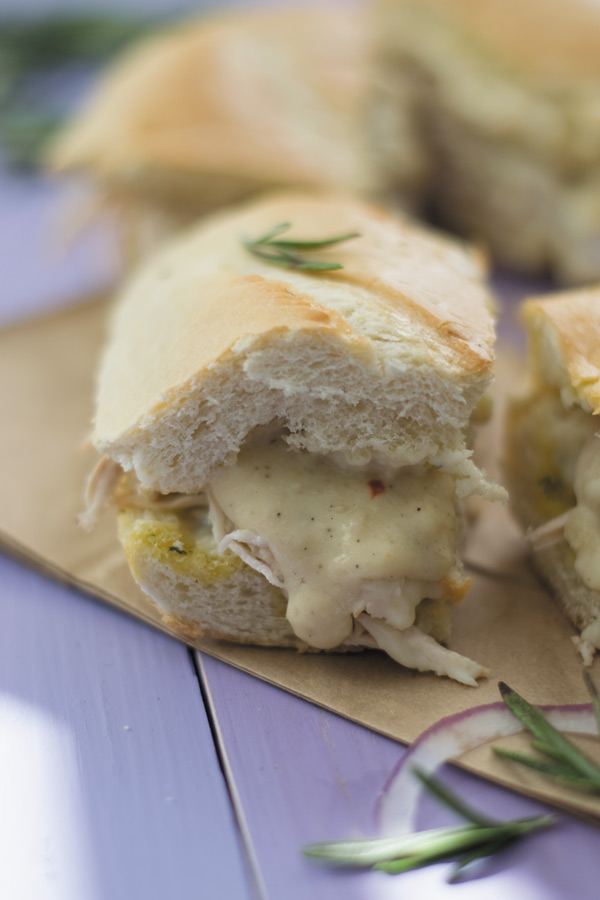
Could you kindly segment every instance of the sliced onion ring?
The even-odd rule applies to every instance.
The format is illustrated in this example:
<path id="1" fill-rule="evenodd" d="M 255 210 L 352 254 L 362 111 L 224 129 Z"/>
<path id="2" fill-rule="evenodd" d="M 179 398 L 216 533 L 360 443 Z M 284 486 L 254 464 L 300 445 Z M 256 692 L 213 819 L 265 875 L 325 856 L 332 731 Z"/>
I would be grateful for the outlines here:
<path id="1" fill-rule="evenodd" d="M 429 775 L 444 763 L 490 741 L 523 731 L 524 727 L 514 714 L 500 701 L 467 710 L 444 718 L 423 732 L 407 750 L 394 769 L 378 801 L 376 815 L 382 836 L 397 836 L 415 831 L 417 809 L 423 786 L 411 771 L 415 765 Z M 595 719 L 591 703 L 578 705 L 544 706 L 538 707 L 553 726 L 561 731 L 583 734 L 597 734 Z"/>

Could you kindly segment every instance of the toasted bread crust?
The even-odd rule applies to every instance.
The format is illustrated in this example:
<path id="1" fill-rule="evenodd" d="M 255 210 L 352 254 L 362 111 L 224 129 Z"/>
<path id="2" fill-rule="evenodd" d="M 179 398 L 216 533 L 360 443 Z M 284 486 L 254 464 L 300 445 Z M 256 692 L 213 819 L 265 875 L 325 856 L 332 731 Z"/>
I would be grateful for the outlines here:
<path id="1" fill-rule="evenodd" d="M 369 333 L 369 319 L 364 317 L 362 331 L 327 303 L 327 292 L 347 291 L 349 311 L 359 307 L 381 320 L 387 331 L 380 338 L 402 342 L 406 330 L 419 355 L 419 362 L 449 372 L 457 381 L 491 377 L 494 333 L 490 298 L 481 281 L 482 266 L 457 243 L 390 216 L 383 209 L 340 196 L 287 194 L 264 200 L 235 212 L 216 216 L 174 243 L 141 271 L 122 296 L 113 327 L 113 341 L 101 374 L 95 441 L 104 445 L 139 427 L 171 402 L 176 404 L 186 386 L 197 382 L 250 337 L 276 340 L 283 332 L 316 331 L 340 345 L 341 349 L 366 361 L 372 356 L 374 335 Z M 283 270 L 263 263 L 246 252 L 240 238 L 258 235 L 285 219 L 293 222 L 295 236 L 316 238 L 357 231 L 361 236 L 319 256 L 344 263 L 343 270 L 313 275 Z"/>
<path id="2" fill-rule="evenodd" d="M 529 331 L 534 367 L 537 375 L 560 389 L 570 391 L 572 402 L 577 402 L 586 410 L 597 414 L 600 410 L 600 288 L 587 288 L 582 290 L 562 292 L 551 297 L 532 298 L 525 303 L 522 312 L 523 321 Z"/>

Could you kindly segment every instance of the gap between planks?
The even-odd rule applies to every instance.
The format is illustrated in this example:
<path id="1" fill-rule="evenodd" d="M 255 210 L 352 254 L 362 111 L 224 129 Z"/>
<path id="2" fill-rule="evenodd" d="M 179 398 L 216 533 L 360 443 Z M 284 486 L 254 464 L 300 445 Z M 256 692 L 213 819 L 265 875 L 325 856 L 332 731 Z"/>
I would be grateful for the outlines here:
<path id="1" fill-rule="evenodd" d="M 268 900 L 268 894 L 261 874 L 260 868 L 251 835 L 233 773 L 228 757 L 227 750 L 220 728 L 216 711 L 204 669 L 202 653 L 192 648 L 187 648 L 198 683 L 204 704 L 219 765 L 231 803 L 234 817 L 239 834 L 242 851 L 249 874 L 249 880 L 250 888 L 257 900 Z"/>

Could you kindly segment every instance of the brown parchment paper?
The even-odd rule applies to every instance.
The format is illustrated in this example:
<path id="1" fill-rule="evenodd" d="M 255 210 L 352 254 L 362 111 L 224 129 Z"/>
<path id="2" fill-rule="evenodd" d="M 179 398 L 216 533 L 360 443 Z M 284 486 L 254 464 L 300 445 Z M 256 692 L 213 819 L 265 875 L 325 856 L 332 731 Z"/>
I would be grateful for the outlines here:
<path id="1" fill-rule="evenodd" d="M 371 652 L 345 656 L 310 654 L 199 641 L 195 647 L 346 717 L 400 741 L 409 742 L 443 716 L 498 699 L 496 681 L 504 680 L 535 703 L 587 702 L 580 660 L 569 637 L 574 632 L 529 570 L 522 538 L 502 504 L 484 504 L 472 530 L 465 553 L 474 577 L 474 589 L 455 613 L 453 647 L 490 667 L 493 676 L 475 690 L 435 676 L 404 670 L 381 653 Z M 40 570 L 112 604 L 177 637 L 176 632 L 164 627 L 152 605 L 133 582 L 116 539 L 113 517 L 108 514 L 91 534 L 76 528 L 75 517 L 81 511 L 83 486 L 96 457 L 92 449 L 85 447 L 98 351 L 104 336 L 108 302 L 102 299 L 0 332 L 0 546 Z M 572 811 L 600 819 L 600 800 L 555 786 L 495 759 L 486 747 L 463 757 L 460 764 L 488 778 Z M 498 425 L 493 425 L 482 436 L 480 450 L 491 475 L 497 475 Z M 518 363 L 505 357 L 500 368 L 514 381 L 520 372 Z M 600 667 L 597 660 L 593 669 L 599 681 Z"/>

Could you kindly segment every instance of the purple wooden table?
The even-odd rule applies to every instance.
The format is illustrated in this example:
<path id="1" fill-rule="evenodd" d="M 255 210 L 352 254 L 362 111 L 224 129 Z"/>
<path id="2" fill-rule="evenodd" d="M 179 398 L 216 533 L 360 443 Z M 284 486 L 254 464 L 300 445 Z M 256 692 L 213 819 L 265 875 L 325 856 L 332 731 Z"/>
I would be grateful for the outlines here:
<path id="1" fill-rule="evenodd" d="M 12 900 L 118 900 L 186 897 L 285 900 L 340 898 L 346 900 L 422 896 L 433 900 L 515 898 L 559 900 L 597 895 L 599 831 L 565 815 L 553 831 L 538 836 L 490 865 L 483 876 L 454 887 L 445 884 L 446 864 L 401 876 L 331 872 L 302 859 L 298 847 L 308 841 L 373 834 L 373 805 L 403 747 L 203 655 L 81 595 L 47 580 L 9 559 L 0 556 L 0 897 Z M 113 269 L 109 249 L 103 239 L 88 239 L 64 258 L 57 257 L 49 240 L 61 190 L 40 180 L 0 179 L 0 322 L 37 314 L 106 283 Z M 501 816 L 534 814 L 541 806 L 450 768 L 445 774 L 450 785 L 487 810 Z M 434 803 L 424 802 L 419 827 L 433 827 L 451 821 Z"/>

